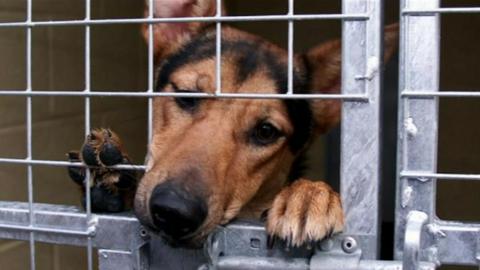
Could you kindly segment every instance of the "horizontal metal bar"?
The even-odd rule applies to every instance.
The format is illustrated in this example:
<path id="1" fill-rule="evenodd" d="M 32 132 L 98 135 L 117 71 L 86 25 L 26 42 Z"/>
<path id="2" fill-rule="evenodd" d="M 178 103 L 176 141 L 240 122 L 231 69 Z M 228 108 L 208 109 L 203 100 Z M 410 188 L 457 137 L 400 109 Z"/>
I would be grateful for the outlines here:
<path id="1" fill-rule="evenodd" d="M 462 265 L 478 265 L 478 260 L 477 253 L 479 248 L 477 243 L 478 237 L 479 239 L 480 224 L 466 223 L 446 221 L 437 221 L 432 231 L 436 234 L 438 254 L 437 255 L 438 261 L 443 264 Z"/>
<path id="2" fill-rule="evenodd" d="M 89 92 L 79 91 L 34 91 L 30 92 L 14 90 L 0 90 L 0 96 L 64 96 L 87 97 L 189 97 L 212 98 L 227 98 L 250 99 L 341 99 L 347 101 L 368 101 L 368 96 L 364 94 L 273 94 L 243 93 L 186 93 L 164 92 L 109 92 L 93 91 Z"/>
<path id="3" fill-rule="evenodd" d="M 223 257 L 219 260 L 214 269 L 223 270 L 234 270 L 238 269 L 249 270 L 275 270 L 279 269 L 300 270 L 305 270 L 309 269 L 309 264 L 307 259 L 295 258 L 275 258 L 261 257 L 239 256 L 235 257 Z"/>
<path id="4" fill-rule="evenodd" d="M 432 97 L 474 97 L 479 98 L 480 96 L 480 92 L 468 91 L 445 91 L 441 92 L 413 91 L 403 91 L 400 96 L 404 98 L 411 97 L 425 98 Z"/>
<path id="5" fill-rule="evenodd" d="M 394 261 L 365 261 L 361 260 L 357 268 L 354 269 L 357 270 L 399 270 L 403 269 L 401 263 L 402 262 Z M 420 261 L 418 270 L 435 270 L 436 268 L 435 264 L 428 262 L 421 262 Z"/>
<path id="6" fill-rule="evenodd" d="M 0 158 L 0 163 L 11 164 L 34 165 L 56 166 L 61 167 L 87 167 L 85 164 L 78 162 L 59 161 L 43 160 L 22 159 L 8 158 Z M 142 165 L 117 165 L 113 166 L 107 166 L 105 167 L 113 169 L 130 170 L 145 170 L 146 166 Z M 96 168 L 93 166 L 87 166 L 91 168 Z"/>
<path id="7" fill-rule="evenodd" d="M 450 8 L 444 7 L 446 8 L 423 9 L 421 10 L 405 9 L 402 11 L 402 15 L 420 16 L 427 15 L 443 14 L 452 13 L 480 13 L 480 7 L 476 7 L 468 8 L 469 7 L 461 8 Z"/>
<path id="8" fill-rule="evenodd" d="M 432 173 L 413 171 L 405 171 L 401 172 L 400 177 L 405 178 L 431 178 L 449 180 L 480 180 L 480 174 L 464 174 L 442 173 Z"/>
<path id="9" fill-rule="evenodd" d="M 165 18 L 142 18 L 120 19 L 81 20 L 44 21 L 22 22 L 10 22 L 0 23 L 0 27 L 30 27 L 53 26 L 84 25 L 136 24 L 143 23 L 149 24 L 160 23 L 170 23 L 193 22 L 230 22 L 253 21 L 288 21 L 311 20 L 332 20 L 336 19 L 343 20 L 368 20 L 369 16 L 365 14 L 299 14 L 297 15 L 269 15 L 247 16 L 198 17 L 187 17 Z"/>
<path id="10" fill-rule="evenodd" d="M 95 231 L 94 226 L 93 228 L 86 231 L 67 230 L 54 228 L 48 228 L 36 226 L 28 226 L 9 224 L 0 224 L 0 229 L 9 230 L 13 230 L 31 232 L 53 233 L 65 235 L 77 236 L 81 236 L 86 237 L 93 236 L 95 235 Z"/>
<path id="11" fill-rule="evenodd" d="M 29 204 L 24 202 L 14 202 L 0 201 L 0 239 L 29 240 L 31 231 L 35 233 L 35 241 L 58 244 L 81 246 L 87 246 L 88 239 L 92 239 L 93 246 L 99 248 L 121 250 L 134 250 L 143 244 L 146 240 L 144 231 L 137 218 L 131 213 L 125 213 L 106 215 L 96 214 L 92 214 L 92 219 L 88 219 L 87 214 L 79 208 L 71 206 L 42 204 L 37 203 L 33 204 L 35 219 L 35 225 L 30 227 L 29 220 Z"/>

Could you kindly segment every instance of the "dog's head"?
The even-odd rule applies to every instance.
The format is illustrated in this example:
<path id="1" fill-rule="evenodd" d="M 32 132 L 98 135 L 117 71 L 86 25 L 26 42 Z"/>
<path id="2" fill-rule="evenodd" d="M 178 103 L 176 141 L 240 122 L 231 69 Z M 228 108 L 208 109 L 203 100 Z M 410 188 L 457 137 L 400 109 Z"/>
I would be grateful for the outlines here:
<path id="1" fill-rule="evenodd" d="M 146 162 L 147 170 L 139 185 L 135 201 L 136 214 L 143 223 L 173 242 L 188 244 L 200 242 L 216 225 L 226 223 L 238 215 L 240 211 L 249 208 L 256 214 L 267 206 L 285 183 L 294 159 L 302 152 L 312 139 L 338 123 L 340 116 L 340 102 L 336 100 L 221 99 L 181 97 L 154 97 L 153 136 Z M 156 69 L 156 92 L 214 93 L 216 88 L 216 28 L 209 23 L 166 23 L 153 25 L 153 34 Z M 287 92 L 287 51 L 259 37 L 228 26 L 222 26 L 222 93 L 257 93 L 278 94 Z M 295 93 L 338 93 L 340 89 L 341 51 L 341 42 L 337 40 L 325 43 L 294 57 L 293 80 Z M 160 17 L 215 16 L 216 10 L 215 0 L 155 0 L 154 15 Z M 394 49 L 396 41 L 396 28 L 392 27 L 386 31 L 387 46 L 385 54 L 390 55 Z M 148 26 L 144 26 L 144 36 L 148 40 Z"/>

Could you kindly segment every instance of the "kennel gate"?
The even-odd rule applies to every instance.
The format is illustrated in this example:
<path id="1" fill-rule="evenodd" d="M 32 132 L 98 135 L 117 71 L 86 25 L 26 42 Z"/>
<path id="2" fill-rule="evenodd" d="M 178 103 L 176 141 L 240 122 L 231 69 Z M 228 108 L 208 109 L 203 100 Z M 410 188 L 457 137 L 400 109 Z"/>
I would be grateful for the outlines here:
<path id="1" fill-rule="evenodd" d="M 435 215 L 435 179 L 461 179 L 480 180 L 480 175 L 448 174 L 436 173 L 438 97 L 479 97 L 476 92 L 438 92 L 439 56 L 439 14 L 444 13 L 480 12 L 480 8 L 439 8 L 439 0 L 401 0 L 400 88 L 397 195 L 395 244 L 395 261 L 378 261 L 379 245 L 380 129 L 380 95 L 382 76 L 382 0 L 343 0 L 342 14 L 294 14 L 294 0 L 289 0 L 288 14 L 261 16 L 222 16 L 219 11 L 214 17 L 190 18 L 154 18 L 152 7 L 146 19 L 92 19 L 90 15 L 90 0 L 85 0 L 85 20 L 47 21 L 32 21 L 32 0 L 27 0 L 27 21 L 0 23 L 0 27 L 20 27 L 26 29 L 27 88 L 22 90 L 0 89 L 0 96 L 25 96 L 27 107 L 27 157 L 18 159 L 0 158 L 0 164 L 22 164 L 27 167 L 28 203 L 0 202 L 0 238 L 30 241 L 30 269 L 35 269 L 35 241 L 87 247 L 88 269 L 93 269 L 93 248 L 98 248 L 100 270 L 119 269 L 148 269 L 149 236 L 133 215 L 99 215 L 91 213 L 91 205 L 87 203 L 86 213 L 70 206 L 36 204 L 33 197 L 33 166 L 83 166 L 62 161 L 32 160 L 32 99 L 39 96 L 82 96 L 85 101 L 85 135 L 90 131 L 90 97 L 106 96 L 139 97 L 148 98 L 148 136 L 151 138 L 152 98 L 156 96 L 189 96 L 193 94 L 154 93 L 152 23 L 184 22 L 197 20 L 215 22 L 217 27 L 217 90 L 215 94 L 197 94 L 193 95 L 221 98 L 318 98 L 343 100 L 341 150 L 341 191 L 346 217 L 346 229 L 344 234 L 322 242 L 311 257 L 308 250 L 267 250 L 264 230 L 261 225 L 250 223 L 234 223 L 213 233 L 204 246 L 208 262 L 202 269 L 369 269 L 434 269 L 441 263 L 471 265 L 478 265 L 480 257 L 480 225 L 441 221 Z M 219 30 L 222 23 L 231 21 L 288 21 L 288 44 L 289 66 L 288 93 L 275 95 L 222 93 L 220 73 L 221 38 Z M 144 92 L 100 92 L 90 88 L 90 26 L 101 24 L 131 24 L 149 23 L 149 37 L 148 90 Z M 302 95 L 293 93 L 292 69 L 294 30 L 294 22 L 298 20 L 334 19 L 343 21 L 342 68 L 342 95 Z M 32 27 L 79 25 L 85 28 L 85 89 L 79 92 L 59 91 L 33 91 L 31 86 L 32 70 Z M 115 166 L 143 170 L 144 166 Z M 90 195 L 87 187 L 87 202 Z"/>

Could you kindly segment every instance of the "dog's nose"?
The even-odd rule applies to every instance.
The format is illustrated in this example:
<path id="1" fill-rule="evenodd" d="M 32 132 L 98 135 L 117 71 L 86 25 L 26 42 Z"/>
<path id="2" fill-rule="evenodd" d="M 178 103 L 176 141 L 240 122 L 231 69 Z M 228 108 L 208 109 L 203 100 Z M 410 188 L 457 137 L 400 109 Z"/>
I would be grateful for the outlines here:
<path id="1" fill-rule="evenodd" d="M 151 196 L 150 203 L 150 210 L 153 222 L 156 228 L 162 231 L 167 235 L 177 240 L 194 232 L 201 226 L 207 215 L 207 207 L 205 201 L 197 196 L 190 194 L 178 187 L 167 182 L 163 184 L 156 186 Z"/>

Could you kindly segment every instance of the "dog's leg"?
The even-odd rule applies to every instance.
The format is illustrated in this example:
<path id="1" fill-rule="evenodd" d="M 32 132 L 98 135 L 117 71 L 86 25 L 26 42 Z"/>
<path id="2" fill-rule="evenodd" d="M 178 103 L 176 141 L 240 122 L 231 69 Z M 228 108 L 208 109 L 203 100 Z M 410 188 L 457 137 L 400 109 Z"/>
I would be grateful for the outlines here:
<path id="1" fill-rule="evenodd" d="M 119 137 L 113 132 L 107 129 L 96 129 L 88 136 L 80 152 L 72 151 L 68 153 L 69 160 L 73 162 L 82 162 L 89 166 L 90 176 L 89 188 L 90 186 L 92 212 L 119 212 L 131 209 L 137 183 L 137 178 L 136 171 L 130 170 L 107 168 L 111 166 L 122 164 L 127 165 L 131 163 L 127 155 L 124 151 Z M 70 166 L 68 170 L 70 178 L 80 186 L 83 194 L 82 203 L 85 208 L 85 192 L 86 168 L 82 167 L 76 167 Z"/>
<path id="2" fill-rule="evenodd" d="M 324 182 L 315 182 L 303 179 L 299 179 L 291 185 L 283 189 L 275 198 L 271 208 L 268 212 L 266 223 L 266 228 L 270 237 L 274 238 L 276 237 L 286 241 L 287 245 L 296 247 L 318 241 L 335 233 L 340 232 L 343 228 L 344 220 L 340 197 L 339 194 L 334 191 Z"/>

